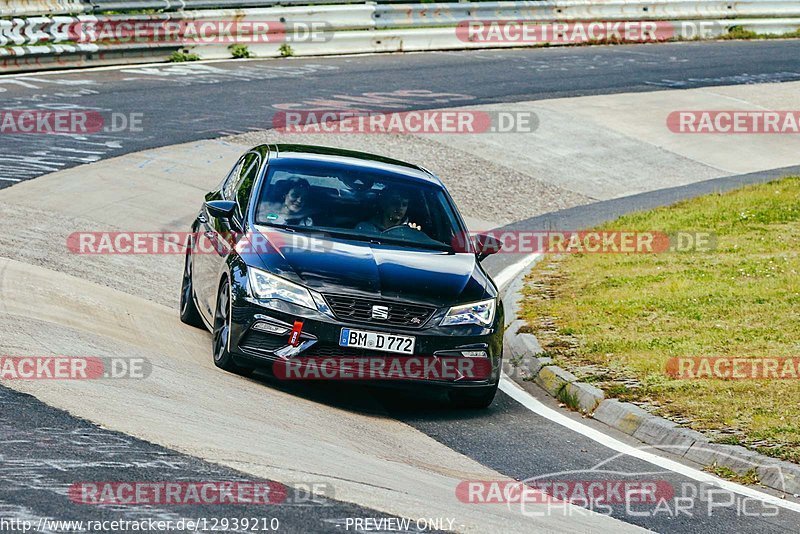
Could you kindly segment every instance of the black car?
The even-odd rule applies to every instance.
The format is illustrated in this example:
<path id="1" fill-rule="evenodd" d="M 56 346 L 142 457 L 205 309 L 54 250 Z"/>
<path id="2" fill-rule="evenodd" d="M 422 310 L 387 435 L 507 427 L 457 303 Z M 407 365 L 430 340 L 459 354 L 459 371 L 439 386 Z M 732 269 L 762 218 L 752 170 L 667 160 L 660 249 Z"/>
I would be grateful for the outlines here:
<path id="1" fill-rule="evenodd" d="M 189 236 L 182 287 L 180 315 L 184 323 L 212 330 L 214 363 L 220 368 L 243 375 L 258 368 L 332 359 L 359 359 L 379 366 L 394 358 L 402 364 L 412 360 L 425 365 L 446 360 L 459 366 L 455 374 L 438 373 L 433 365 L 429 373 L 400 375 L 370 374 L 369 380 L 406 386 L 443 387 L 454 405 L 483 408 L 492 403 L 499 381 L 503 348 L 503 310 L 497 288 L 479 261 L 499 248 L 492 236 L 469 236 L 466 226 L 442 182 L 425 168 L 376 155 L 316 146 L 278 144 L 257 146 L 242 156 L 218 189 L 208 193 Z"/>

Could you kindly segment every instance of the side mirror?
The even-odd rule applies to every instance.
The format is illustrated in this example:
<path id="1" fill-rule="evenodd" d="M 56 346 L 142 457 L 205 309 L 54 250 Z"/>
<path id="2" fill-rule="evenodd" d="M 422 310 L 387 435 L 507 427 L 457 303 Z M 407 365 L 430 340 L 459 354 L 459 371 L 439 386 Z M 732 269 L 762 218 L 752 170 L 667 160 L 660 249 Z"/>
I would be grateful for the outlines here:
<path id="1" fill-rule="evenodd" d="M 479 262 L 482 261 L 489 256 L 500 251 L 502 247 L 502 242 L 493 236 L 484 234 L 478 234 L 473 237 L 473 241 L 476 251 L 476 255 Z"/>
<path id="2" fill-rule="evenodd" d="M 205 205 L 206 209 L 211 216 L 217 218 L 230 219 L 234 213 L 236 208 L 236 201 L 215 200 L 206 202 Z"/>

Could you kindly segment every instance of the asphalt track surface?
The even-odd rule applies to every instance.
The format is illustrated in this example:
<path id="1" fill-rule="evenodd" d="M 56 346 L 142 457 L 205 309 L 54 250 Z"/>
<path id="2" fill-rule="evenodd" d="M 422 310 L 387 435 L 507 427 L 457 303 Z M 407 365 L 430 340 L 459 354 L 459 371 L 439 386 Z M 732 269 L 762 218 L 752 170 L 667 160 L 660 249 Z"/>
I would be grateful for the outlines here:
<path id="1" fill-rule="evenodd" d="M 689 43 L 643 46 L 463 52 L 143 67 L 0 78 L 0 109 L 94 109 L 102 113 L 142 113 L 143 133 L 108 132 L 83 138 L 60 136 L 3 136 L 0 154 L 0 187 L 72 166 L 139 150 L 271 127 L 271 118 L 283 103 L 285 109 L 329 109 L 334 105 L 393 111 L 520 101 L 583 95 L 734 84 L 800 80 L 800 41 Z M 273 515 L 281 519 L 282 531 L 339 531 L 344 517 L 380 517 L 386 515 L 335 501 L 335 494 L 323 502 L 248 511 L 240 507 L 180 507 L 176 509 L 107 509 L 75 504 L 66 497 L 66 488 L 76 480 L 248 479 L 241 474 L 91 425 L 29 397 L 0 387 L 3 410 L 0 420 L 0 515 L 4 517 L 69 519 L 159 517 L 237 517 Z M 693 481 L 640 460 L 617 456 L 613 450 L 539 416 L 501 393 L 488 411 L 473 413 L 454 412 L 424 399 L 416 403 L 391 393 L 359 387 L 345 393 L 339 388 L 322 387 L 296 394 L 344 407 L 379 404 L 387 414 L 417 428 L 442 443 L 506 475 L 520 479 L 569 472 L 574 479 L 591 479 L 598 464 L 637 480 L 663 480 L 678 488 Z M 798 532 L 800 514 L 780 509 L 774 517 L 744 517 L 736 505 L 677 518 L 668 513 L 632 515 L 621 505 L 613 506 L 612 516 L 658 532 Z M 609 219 L 626 212 L 785 174 L 781 171 L 723 179 L 596 204 L 515 223 L 515 228 L 575 228 Z M 494 275 L 517 257 L 509 255 L 486 264 Z"/>
<path id="2" fill-rule="evenodd" d="M 114 130 L 113 114 L 141 120 L 141 132 L 105 131 L 86 136 L 4 135 L 0 155 L 0 187 L 68 167 L 144 149 L 271 128 L 274 114 L 282 109 L 364 109 L 394 111 L 517 102 L 564 97 L 735 84 L 800 80 L 800 41 L 689 43 L 650 45 L 505 50 L 256 61 L 234 61 L 197 64 L 184 64 L 0 77 L 0 110 L 67 109 L 96 111 L 106 119 L 104 129 Z"/>

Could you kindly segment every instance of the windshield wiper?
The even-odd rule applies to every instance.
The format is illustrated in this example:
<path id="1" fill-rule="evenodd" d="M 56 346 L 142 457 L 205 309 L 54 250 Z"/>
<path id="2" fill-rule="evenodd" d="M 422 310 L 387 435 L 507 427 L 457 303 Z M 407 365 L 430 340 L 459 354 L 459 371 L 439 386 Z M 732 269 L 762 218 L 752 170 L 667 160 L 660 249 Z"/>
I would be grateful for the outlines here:
<path id="1" fill-rule="evenodd" d="M 292 232 L 296 232 L 296 227 L 290 225 L 278 223 L 270 223 L 256 222 L 256 225 L 268 227 L 278 228 Z"/>

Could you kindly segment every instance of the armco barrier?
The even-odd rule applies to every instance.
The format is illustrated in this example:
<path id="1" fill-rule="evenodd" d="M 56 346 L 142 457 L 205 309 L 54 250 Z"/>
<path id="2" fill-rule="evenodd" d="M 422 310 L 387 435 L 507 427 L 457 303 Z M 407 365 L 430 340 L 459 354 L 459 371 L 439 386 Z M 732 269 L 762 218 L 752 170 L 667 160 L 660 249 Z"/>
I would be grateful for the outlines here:
<path id="1" fill-rule="evenodd" d="M 284 5 L 308 5 L 310 0 L 1 0 L 0 5 L 0 17 L 37 16 L 35 15 L 50 16 L 60 14 L 76 14 L 89 13 L 98 14 L 112 11 L 117 12 L 140 12 L 146 10 L 151 10 L 162 12 L 183 11 L 205 9 L 236 9 L 279 6 Z M 314 5 L 327 4 L 364 3 L 363 0 L 313 0 Z M 380 2 L 394 1 L 398 0 L 380 0 Z"/>
<path id="2" fill-rule="evenodd" d="M 518 42 L 470 42 L 456 31 L 458 25 L 470 21 L 502 20 L 553 21 L 632 21 L 657 20 L 674 28 L 673 38 L 697 38 L 699 25 L 703 25 L 703 38 L 720 37 L 736 26 L 759 33 L 781 34 L 800 30 L 800 0 L 784 0 L 723 2 L 716 0 L 685 0 L 631 1 L 557 0 L 552 1 L 497 2 L 434 4 L 352 4 L 303 6 L 297 5 L 247 9 L 224 9 L 181 11 L 148 15 L 89 15 L 18 18 L 0 21 L 0 73 L 85 66 L 165 61 L 173 51 L 185 50 L 206 59 L 230 58 L 229 42 L 193 41 L 108 43 L 104 42 L 77 42 L 71 28 L 80 23 L 118 23 L 122 21 L 142 21 L 153 24 L 195 21 L 278 22 L 289 27 L 294 23 L 325 23 L 325 41 L 294 41 L 289 43 L 293 54 L 299 56 L 353 53 L 391 52 L 526 46 Z M 274 39 L 249 39 L 246 43 L 253 57 L 279 57 L 282 53 L 281 42 Z M 563 44 L 556 41 L 546 41 L 550 44 Z"/>
<path id="3" fill-rule="evenodd" d="M 84 0 L 88 5 L 87 12 L 100 13 L 111 11 L 125 12 L 130 11 L 153 10 L 169 12 L 174 11 L 206 9 L 238 9 L 292 5 L 308 5 L 310 0 L 126 0 Z M 314 0 L 312 4 L 334 4 L 363 3 L 363 0 Z"/>
<path id="4" fill-rule="evenodd" d="M 465 20 L 585 21 L 666 20 L 692 19 L 722 19 L 730 17 L 791 17 L 800 16 L 800 0 L 753 0 L 735 1 L 713 0 L 619 0 L 603 1 L 567 0 L 561 1 L 481 2 L 421 4 L 395 4 L 375 6 L 376 27 L 381 28 L 453 25 Z"/>
<path id="5" fill-rule="evenodd" d="M 42 15 L 75 14 L 83 13 L 92 8 L 82 0 L 9 0 L 0 3 L 0 17 L 16 17 Z"/>

